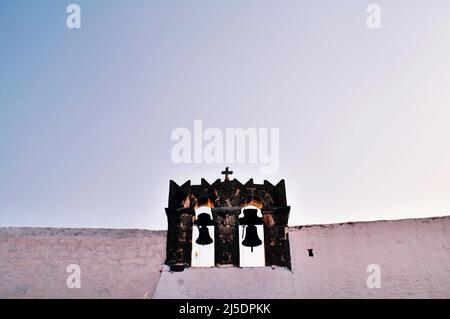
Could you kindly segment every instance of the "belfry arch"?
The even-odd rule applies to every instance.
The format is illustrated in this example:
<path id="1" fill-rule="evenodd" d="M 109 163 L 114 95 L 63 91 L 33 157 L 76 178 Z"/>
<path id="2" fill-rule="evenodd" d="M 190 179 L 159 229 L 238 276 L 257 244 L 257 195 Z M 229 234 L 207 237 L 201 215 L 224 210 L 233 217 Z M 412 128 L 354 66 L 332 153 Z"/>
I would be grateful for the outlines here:
<path id="1" fill-rule="evenodd" d="M 246 207 L 253 207 L 258 210 L 256 219 L 252 216 L 240 220 L 251 224 L 256 221 L 256 228 L 260 227 L 264 234 L 257 236 L 263 242 L 264 254 L 263 263 L 257 266 L 277 266 L 290 268 L 291 266 L 287 227 L 290 209 L 286 201 L 285 181 L 281 180 L 278 184 L 274 185 L 267 181 L 262 184 L 255 184 L 252 179 L 243 184 L 236 179 L 228 178 L 233 172 L 227 169 L 222 173 L 226 173 L 226 180 L 217 179 L 212 185 L 202 178 L 200 185 L 192 185 L 190 181 L 180 185 L 170 180 L 168 207 L 166 209 L 168 221 L 166 256 L 166 264 L 170 266 L 172 271 L 180 271 L 187 267 L 194 266 L 193 259 L 193 242 L 197 240 L 193 233 L 195 227 L 196 236 L 199 236 L 196 210 L 210 210 L 212 217 L 212 224 L 207 226 L 215 230 L 209 233 L 213 233 L 214 251 L 214 266 L 227 265 L 240 266 L 240 245 L 244 239 L 239 237 L 239 218 L 243 218 L 242 209 Z M 245 243 L 250 245 L 259 243 L 254 237 L 255 232 L 252 225 L 244 227 L 252 234 Z M 205 233 L 204 227 L 201 232 Z M 204 243 L 210 241 L 205 239 Z M 204 238 L 208 237 L 203 233 Z"/>

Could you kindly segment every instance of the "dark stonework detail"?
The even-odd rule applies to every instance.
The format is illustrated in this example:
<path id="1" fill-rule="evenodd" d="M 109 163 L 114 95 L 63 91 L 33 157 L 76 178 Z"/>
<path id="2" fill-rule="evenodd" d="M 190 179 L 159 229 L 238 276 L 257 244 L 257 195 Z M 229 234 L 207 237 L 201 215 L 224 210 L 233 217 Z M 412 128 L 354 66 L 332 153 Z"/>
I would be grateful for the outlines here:
<path id="1" fill-rule="evenodd" d="M 267 210 L 263 208 L 262 211 L 264 223 L 265 253 L 266 266 L 269 266 L 273 265 L 286 267 L 291 269 L 290 254 L 289 238 L 288 225 L 287 227 L 290 208 L 291 207 L 287 206 L 283 208 L 273 209 Z"/>
<path id="2" fill-rule="evenodd" d="M 215 241 L 216 245 L 215 250 L 215 261 L 216 265 L 223 265 L 230 264 L 235 266 L 239 266 L 239 242 L 238 219 L 240 212 L 240 207 L 236 208 L 213 208 L 212 211 L 213 216 L 216 223 L 215 232 Z"/>
<path id="3" fill-rule="evenodd" d="M 169 200 L 169 208 L 195 208 L 199 202 L 206 199 L 210 199 L 215 207 L 242 207 L 253 198 L 257 199 L 262 202 L 264 208 L 286 207 L 286 196 L 284 179 L 275 186 L 266 180 L 263 184 L 254 184 L 251 178 L 247 183 L 243 184 L 236 179 L 224 182 L 219 179 L 210 185 L 206 180 L 202 179 L 200 185 L 191 185 L 190 180 L 180 186 L 173 181 L 170 181 Z"/>
<path id="4" fill-rule="evenodd" d="M 191 265 L 193 218 L 195 214 L 195 208 L 206 205 L 210 207 L 215 225 L 215 261 L 216 265 L 230 264 L 239 267 L 239 252 L 238 217 L 243 207 L 250 205 L 261 207 L 264 222 L 265 254 L 266 266 L 281 266 L 291 268 L 288 232 L 287 228 L 290 208 L 287 204 L 286 199 L 285 183 L 282 179 L 276 186 L 265 180 L 263 184 L 254 184 L 253 178 L 244 184 L 235 179 L 222 181 L 219 179 L 210 185 L 206 180 L 202 179 L 200 185 L 192 185 L 189 180 L 181 186 L 170 180 L 169 201 L 166 210 L 168 221 L 167 250 L 166 264 L 170 266 L 172 271 L 179 271 Z"/>
<path id="5" fill-rule="evenodd" d="M 195 213 L 194 209 L 174 209 L 166 208 L 166 212 L 168 220 L 168 227 L 166 253 L 166 264 L 171 266 L 171 271 L 182 271 L 187 266 L 189 267 L 191 263 L 192 241 L 192 220 Z"/>

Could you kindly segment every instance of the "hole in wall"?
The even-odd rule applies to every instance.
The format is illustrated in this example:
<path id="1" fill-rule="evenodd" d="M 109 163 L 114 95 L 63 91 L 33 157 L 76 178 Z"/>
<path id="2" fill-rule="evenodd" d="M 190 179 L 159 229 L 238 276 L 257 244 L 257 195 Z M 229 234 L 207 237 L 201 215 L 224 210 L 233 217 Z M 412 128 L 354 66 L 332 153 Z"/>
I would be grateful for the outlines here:
<path id="1" fill-rule="evenodd" d="M 307 249 L 308 253 L 309 258 L 310 257 L 311 257 L 315 256 L 313 254 L 313 249 Z"/>

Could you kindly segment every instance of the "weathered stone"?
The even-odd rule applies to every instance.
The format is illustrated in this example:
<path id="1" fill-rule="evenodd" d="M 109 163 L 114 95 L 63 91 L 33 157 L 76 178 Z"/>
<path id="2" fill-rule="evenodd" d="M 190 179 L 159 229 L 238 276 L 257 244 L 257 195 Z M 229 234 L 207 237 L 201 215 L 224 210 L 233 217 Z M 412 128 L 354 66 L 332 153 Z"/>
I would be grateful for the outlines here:
<path id="1" fill-rule="evenodd" d="M 261 208 L 264 222 L 265 250 L 266 265 L 286 267 L 291 269 L 289 245 L 289 239 L 287 233 L 287 228 L 290 208 L 287 204 L 284 179 L 275 186 L 265 180 L 263 184 L 255 184 L 251 178 L 245 185 L 235 179 L 222 181 L 218 179 L 211 185 L 203 178 L 200 185 L 193 185 L 188 181 L 180 186 L 170 180 L 168 208 L 166 210 L 168 221 L 167 253 L 166 264 L 170 266 L 172 271 L 178 271 L 191 264 L 192 234 L 192 218 L 195 214 L 195 208 L 206 205 L 211 207 L 215 228 L 215 265 L 223 265 L 230 264 L 239 267 L 239 244 L 238 217 L 243 207 L 251 205 Z"/>

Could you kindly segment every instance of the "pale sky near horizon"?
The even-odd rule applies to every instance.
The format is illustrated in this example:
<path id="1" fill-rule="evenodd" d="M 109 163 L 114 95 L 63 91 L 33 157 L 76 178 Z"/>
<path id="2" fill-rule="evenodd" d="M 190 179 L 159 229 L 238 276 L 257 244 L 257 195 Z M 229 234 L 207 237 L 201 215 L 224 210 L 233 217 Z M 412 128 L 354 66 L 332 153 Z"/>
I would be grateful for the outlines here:
<path id="1" fill-rule="evenodd" d="M 265 179 L 275 184 L 281 179 L 286 179 L 288 203 L 291 207 L 290 225 L 450 215 L 450 2 L 445 0 L 415 1 L 286 1 L 202 1 L 46 0 L 12 1 L 0 0 L 0 226 L 136 228 L 165 229 L 169 181 L 199 183 L 202 177 L 211 182 L 221 177 L 220 172 L 229 165 L 234 177 L 244 182 L 251 178 L 260 183 Z M 261 175 L 257 164 L 174 164 L 171 159 L 171 131 L 180 126 L 191 130 L 196 119 L 202 120 L 204 127 L 231 128 L 280 128 L 280 169 L 275 175 Z M 77 2 L 81 8 L 82 29 L 72 31 L 66 27 L 66 5 Z M 381 6 L 382 29 L 368 29 L 366 8 L 372 2 Z"/>

